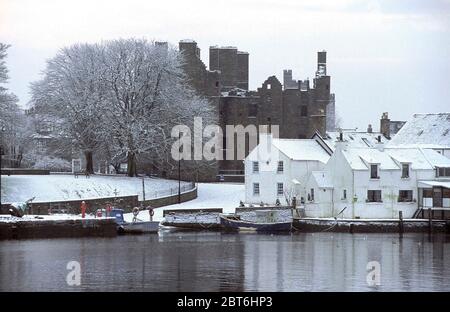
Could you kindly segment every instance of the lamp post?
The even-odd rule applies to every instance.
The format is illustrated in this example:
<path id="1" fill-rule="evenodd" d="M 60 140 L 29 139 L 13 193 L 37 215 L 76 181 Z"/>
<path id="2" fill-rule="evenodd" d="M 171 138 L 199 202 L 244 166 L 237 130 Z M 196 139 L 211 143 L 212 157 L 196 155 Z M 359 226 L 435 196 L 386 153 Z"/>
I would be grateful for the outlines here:
<path id="1" fill-rule="evenodd" d="M 181 154 L 178 161 L 178 204 L 182 203 L 181 202 Z M 181 131 L 179 134 L 179 141 L 181 145 Z"/>
<path id="2" fill-rule="evenodd" d="M 0 168 L 3 168 L 3 164 L 2 163 L 4 151 L 5 151 L 4 146 L 4 134 L 6 130 L 5 126 L 3 126 L 1 127 L 1 131 L 0 148 Z"/>

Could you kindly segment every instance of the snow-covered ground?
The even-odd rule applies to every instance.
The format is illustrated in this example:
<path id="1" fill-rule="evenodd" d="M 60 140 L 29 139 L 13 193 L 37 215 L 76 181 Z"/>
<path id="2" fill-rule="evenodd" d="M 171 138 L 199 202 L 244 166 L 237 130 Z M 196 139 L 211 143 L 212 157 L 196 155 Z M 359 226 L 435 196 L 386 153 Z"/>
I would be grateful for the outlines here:
<path id="1" fill-rule="evenodd" d="M 9 215 L 0 215 L 0 222 L 5 222 L 28 221 L 37 221 L 48 221 L 52 220 L 52 221 L 75 220 L 82 220 L 81 214 L 77 215 L 61 214 L 54 214 L 52 215 L 25 215 L 21 218 Z M 87 215 L 86 214 L 85 219 L 95 219 L 95 216 L 91 215 Z"/>
<path id="2" fill-rule="evenodd" d="M 240 200 L 245 201 L 245 184 L 225 183 L 199 183 L 198 188 L 198 197 L 195 199 L 184 203 L 167 206 L 154 209 L 155 214 L 154 215 L 153 220 L 160 221 L 163 217 L 163 210 L 174 209 L 188 209 L 211 208 L 223 208 L 224 213 L 233 213 L 236 207 L 238 207 Z M 149 211 L 141 211 L 137 218 L 145 221 L 149 220 Z M 132 221 L 133 216 L 131 212 L 124 215 L 126 221 Z"/>
<path id="3" fill-rule="evenodd" d="M 35 202 L 94 198 L 130 195 L 139 195 L 139 199 L 142 200 L 142 178 L 134 178 L 123 176 L 98 176 L 92 175 L 87 179 L 83 174 L 76 178 L 72 175 L 67 174 L 56 174 L 52 175 L 21 175 L 1 176 L 1 203 L 14 202 L 23 202 L 33 197 Z M 162 196 L 170 195 L 170 188 L 177 189 L 178 185 L 178 181 L 155 178 L 145 178 L 145 193 L 146 199 Z M 182 182 L 182 186 L 189 184 L 186 182 Z"/>

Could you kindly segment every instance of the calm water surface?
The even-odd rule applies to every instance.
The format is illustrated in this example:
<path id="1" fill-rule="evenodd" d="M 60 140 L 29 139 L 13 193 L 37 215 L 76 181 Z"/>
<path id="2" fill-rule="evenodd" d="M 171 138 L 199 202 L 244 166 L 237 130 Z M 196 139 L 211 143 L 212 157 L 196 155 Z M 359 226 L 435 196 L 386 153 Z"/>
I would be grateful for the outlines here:
<path id="1" fill-rule="evenodd" d="M 228 234 L 212 232 L 160 232 L 159 235 L 131 236 L 122 236 L 115 238 L 100 238 L 0 241 L 0 291 L 226 291 L 450 291 L 450 235 L 439 235 L 430 239 L 427 234 L 407 234 L 401 239 L 395 234 L 346 234 L 326 233 L 284 235 Z M 378 261 L 381 266 L 381 285 L 375 288 L 367 285 L 366 278 L 368 272 L 366 266 L 369 261 Z M 81 265 L 81 286 L 69 286 L 66 282 L 66 277 L 69 272 L 66 267 L 69 261 L 78 261 Z"/>

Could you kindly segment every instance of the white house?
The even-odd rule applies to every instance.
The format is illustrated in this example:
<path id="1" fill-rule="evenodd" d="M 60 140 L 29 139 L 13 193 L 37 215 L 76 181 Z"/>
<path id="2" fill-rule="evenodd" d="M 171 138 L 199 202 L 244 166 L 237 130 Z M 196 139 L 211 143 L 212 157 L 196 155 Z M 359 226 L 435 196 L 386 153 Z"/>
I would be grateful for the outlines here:
<path id="1" fill-rule="evenodd" d="M 331 150 L 323 143 L 313 139 L 280 139 L 274 138 L 270 135 L 261 135 L 259 145 L 252 150 L 244 160 L 245 174 L 246 203 L 257 204 L 263 203 L 271 205 L 275 204 L 279 200 L 280 204 L 284 205 L 291 201 L 293 195 L 299 200 L 306 197 L 305 186 L 307 177 L 314 171 L 323 169 L 331 154 Z"/>
<path id="2" fill-rule="evenodd" d="M 427 114 L 415 114 L 386 145 L 386 147 L 419 147 L 425 149 L 432 149 L 440 153 L 450 159 L 450 113 L 429 113 Z"/>
<path id="3" fill-rule="evenodd" d="M 336 146 L 336 150 L 327 163 L 324 170 L 312 172 L 307 182 L 307 200 L 305 204 L 305 213 L 307 217 L 370 218 L 398 218 L 401 210 L 404 218 L 411 218 L 418 215 L 419 208 L 433 206 L 437 209 L 442 209 L 445 205 L 450 206 L 450 160 L 433 150 L 417 148 L 383 148 L 381 143 L 379 148 L 360 148 L 348 147 L 346 141 L 341 141 Z M 433 195 L 437 199 L 430 199 Z"/>

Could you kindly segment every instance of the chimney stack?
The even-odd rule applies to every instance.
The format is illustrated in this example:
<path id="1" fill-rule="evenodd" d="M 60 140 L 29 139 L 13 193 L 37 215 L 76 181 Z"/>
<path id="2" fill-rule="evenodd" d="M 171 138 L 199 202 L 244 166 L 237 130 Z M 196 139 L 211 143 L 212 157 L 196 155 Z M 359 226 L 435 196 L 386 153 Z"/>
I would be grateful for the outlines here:
<path id="1" fill-rule="evenodd" d="M 371 123 L 370 125 L 369 123 L 367 130 L 368 133 L 372 133 L 373 132 L 372 127 Z"/>
<path id="2" fill-rule="evenodd" d="M 386 138 L 390 139 L 390 120 L 388 116 L 388 112 L 384 112 L 380 120 L 380 131 Z"/>

